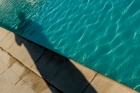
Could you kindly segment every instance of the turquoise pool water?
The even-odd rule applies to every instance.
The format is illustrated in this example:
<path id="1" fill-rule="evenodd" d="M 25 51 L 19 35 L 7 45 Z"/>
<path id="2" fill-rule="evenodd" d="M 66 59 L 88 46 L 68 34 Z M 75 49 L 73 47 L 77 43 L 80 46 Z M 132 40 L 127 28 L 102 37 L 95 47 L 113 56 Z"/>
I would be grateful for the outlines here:
<path id="1" fill-rule="evenodd" d="M 17 34 L 18 34 L 34 42 L 52 50 L 58 53 L 74 60 L 113 79 L 139 91 L 140 91 L 140 31 L 140 0 L 0 0 L 0 26 L 10 30 Z"/>

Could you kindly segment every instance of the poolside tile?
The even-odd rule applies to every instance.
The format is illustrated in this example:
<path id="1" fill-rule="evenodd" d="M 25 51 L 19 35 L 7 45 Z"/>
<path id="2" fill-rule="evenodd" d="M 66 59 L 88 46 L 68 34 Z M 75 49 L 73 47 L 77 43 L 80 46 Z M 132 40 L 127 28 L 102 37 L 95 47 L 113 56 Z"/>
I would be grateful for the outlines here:
<path id="1" fill-rule="evenodd" d="M 0 60 L 0 74 L 2 74 L 8 67 Z"/>
<path id="2" fill-rule="evenodd" d="M 87 80 L 89 83 L 97 73 L 97 72 L 86 67 L 72 60 L 69 61 L 82 73 L 82 74 Z"/>
<path id="3" fill-rule="evenodd" d="M 91 81 L 91 84 L 95 89 L 97 92 L 98 93 L 138 93 L 138 92 L 123 85 L 119 83 L 118 83 L 115 81 L 111 79 L 109 79 L 109 78 L 104 76 L 100 74 L 96 74 L 98 75 L 94 78 L 96 79 L 93 79 L 92 83 Z M 91 93 L 90 90 L 91 92 L 91 87 L 87 87 L 87 89 L 82 93 Z"/>
<path id="4" fill-rule="evenodd" d="M 49 81 L 58 71 L 62 66 L 65 62 L 66 60 L 66 58 L 59 56 L 50 51 L 49 51 L 45 52 L 45 53 L 36 64 L 38 70 L 42 76 L 43 77 Z"/>
<path id="5" fill-rule="evenodd" d="M 65 93 L 81 93 L 84 89 L 89 83 L 92 79 L 96 73 L 96 72 L 90 70 L 86 68 L 85 68 L 78 64 L 73 62 L 71 62 L 68 60 L 63 66 L 60 70 L 60 71 L 49 81 Z M 87 75 L 86 77 L 86 73 L 88 73 Z"/>
<path id="6" fill-rule="evenodd" d="M 44 89 L 41 93 L 60 93 L 58 92 L 52 92 L 52 90 L 48 87 Z"/>
<path id="7" fill-rule="evenodd" d="M 35 92 L 33 88 L 28 85 L 25 81 L 21 80 L 7 93 L 38 93 L 36 92 Z"/>
<path id="8" fill-rule="evenodd" d="M 5 72 L 0 75 L 0 93 L 7 93 L 20 79 L 11 69 L 7 69 Z"/>
<path id="9" fill-rule="evenodd" d="M 39 76 L 42 77 L 42 76 L 38 70 L 36 66 L 36 64 L 35 64 L 31 67 L 30 71 L 31 70 Z"/>
<path id="10" fill-rule="evenodd" d="M 15 63 L 14 62 L 10 68 L 10 69 L 16 73 L 16 76 L 17 74 L 20 78 L 24 77 L 28 72 L 29 74 L 29 69 L 28 69 L 19 62 L 17 60 Z"/>
<path id="11" fill-rule="evenodd" d="M 15 34 L 11 32 L 9 33 L 8 34 L 5 38 L 0 41 L 0 46 L 5 50 L 6 50 L 11 47 L 11 46 L 15 41 Z"/>
<path id="12" fill-rule="evenodd" d="M 0 48 L 0 58 L 7 52 L 5 51 Z"/>
<path id="13" fill-rule="evenodd" d="M 17 40 L 7 51 L 13 56 L 16 58 L 25 65 L 29 68 L 31 68 L 32 65 L 33 67 L 33 65 L 39 58 L 44 52 L 44 49 L 39 46 L 36 45 L 36 44 L 29 42 L 29 41 L 22 38 L 18 36 L 16 36 Z"/>
<path id="14" fill-rule="evenodd" d="M 45 89 L 47 85 L 45 81 L 34 73 L 30 71 L 27 75 L 26 75 L 21 79 L 23 80 L 33 89 L 38 93 L 40 93 Z"/>
<path id="15" fill-rule="evenodd" d="M 6 37 L 8 33 L 11 33 L 9 31 L 1 27 L 0 28 L 0 41 Z"/>
<path id="16" fill-rule="evenodd" d="M 21 62 L 26 66 L 29 68 L 34 64 L 34 62 L 30 55 L 24 46 L 18 47 L 15 46 L 15 44 L 7 51 L 11 54 Z"/>
<path id="17" fill-rule="evenodd" d="M 47 87 L 40 93 L 64 93 L 62 92 L 50 84 L 48 82 L 48 87 Z"/>
<path id="18" fill-rule="evenodd" d="M 0 60 L 9 67 L 15 62 L 18 61 L 16 60 L 12 57 L 6 52 L 0 57 Z"/>
<path id="19" fill-rule="evenodd" d="M 35 88 L 31 88 L 33 87 L 31 86 L 23 80 L 21 80 L 7 93 L 62 93 L 60 92 L 55 88 L 53 89 L 49 87 L 51 86 L 45 85 L 45 89 L 37 91 L 36 92 Z M 39 86 L 37 87 L 41 87 L 43 86 Z"/>

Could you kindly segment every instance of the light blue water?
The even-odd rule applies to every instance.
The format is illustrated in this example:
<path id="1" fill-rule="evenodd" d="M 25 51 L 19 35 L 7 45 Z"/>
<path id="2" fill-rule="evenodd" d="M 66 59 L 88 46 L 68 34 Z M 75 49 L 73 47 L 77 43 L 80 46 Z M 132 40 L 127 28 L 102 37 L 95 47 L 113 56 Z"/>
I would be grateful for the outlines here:
<path id="1" fill-rule="evenodd" d="M 58 53 L 74 60 L 86 66 L 103 74 L 136 90 L 140 91 L 140 74 L 139 76 L 140 70 L 140 0 L 0 0 L 0 25 L 32 41 L 52 50 Z"/>

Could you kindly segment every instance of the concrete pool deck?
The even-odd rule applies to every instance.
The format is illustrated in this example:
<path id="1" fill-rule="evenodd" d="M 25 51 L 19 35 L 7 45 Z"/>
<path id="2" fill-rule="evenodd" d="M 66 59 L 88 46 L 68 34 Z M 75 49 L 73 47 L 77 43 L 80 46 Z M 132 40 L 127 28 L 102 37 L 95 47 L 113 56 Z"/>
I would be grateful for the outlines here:
<path id="1" fill-rule="evenodd" d="M 68 59 L 62 56 L 42 47 L 36 44 L 18 36 L 11 32 L 7 30 L 0 27 L 0 80 L 0 93 L 64 93 L 116 93 L 140 93 L 130 88 L 115 81 L 104 76 L 99 73 L 81 65 L 78 63 L 70 59 Z"/>

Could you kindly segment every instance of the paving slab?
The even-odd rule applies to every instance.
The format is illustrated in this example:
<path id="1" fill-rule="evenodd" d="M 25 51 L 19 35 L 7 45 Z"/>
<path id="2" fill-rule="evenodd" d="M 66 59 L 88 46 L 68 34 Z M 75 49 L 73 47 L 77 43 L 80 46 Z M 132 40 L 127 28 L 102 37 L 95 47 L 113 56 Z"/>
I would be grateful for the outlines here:
<path id="1" fill-rule="evenodd" d="M 23 77 L 22 78 L 19 82 L 12 87 L 12 89 L 5 91 L 8 93 L 60 93 L 59 90 L 52 86 L 48 86 L 47 82 L 43 80 L 45 79 L 41 78 L 31 71 Z M 10 81 L 6 81 L 5 83 L 9 82 Z M 53 92 L 54 91 L 56 92 Z"/>
<path id="2" fill-rule="evenodd" d="M 59 91 L 55 89 L 53 92 L 49 87 L 45 89 L 40 93 L 63 93 L 64 92 L 59 92 Z M 56 92 L 54 92 L 54 91 L 55 91 Z"/>
<path id="3" fill-rule="evenodd" d="M 7 69 L 5 72 L 0 75 L 0 93 L 7 93 L 20 79 L 11 69 Z"/>
<path id="4" fill-rule="evenodd" d="M 52 86 L 49 86 L 51 85 L 47 83 L 49 82 L 47 82 L 42 78 L 35 74 L 34 72 L 30 71 L 29 73 L 22 77 L 22 78 L 11 90 L 7 93 L 60 93 L 59 90 Z M 53 92 L 54 91 L 56 92 Z"/>
<path id="5" fill-rule="evenodd" d="M 97 73 L 86 68 L 82 68 L 82 66 L 78 66 L 78 64 L 73 62 L 70 62 L 69 60 L 67 61 L 66 62 L 60 70 L 61 71 L 58 71 L 56 75 L 49 81 L 65 93 L 82 93 L 82 92 L 93 78 L 95 75 Z M 86 75 L 86 74 L 89 70 L 91 73 Z"/>
<path id="6" fill-rule="evenodd" d="M 0 75 L 7 69 L 9 68 L 0 60 Z"/>
<path id="7" fill-rule="evenodd" d="M 95 76 L 97 73 L 97 72 L 86 67 L 70 59 L 68 60 L 79 70 L 88 82 L 92 82 L 91 81 Z"/>
<path id="8" fill-rule="evenodd" d="M 36 65 L 35 64 L 29 69 L 31 70 L 39 76 L 42 77 L 42 75 L 41 75 L 39 70 L 38 70 Z"/>
<path id="9" fill-rule="evenodd" d="M 3 50 L 2 50 L 0 46 L 0 58 L 7 52 Z"/>
<path id="10" fill-rule="evenodd" d="M 28 74 L 30 70 L 26 67 L 21 64 L 21 63 L 17 61 L 15 62 L 14 62 L 10 68 L 11 70 L 15 72 L 15 74 L 21 78 L 22 78 L 27 74 Z"/>
<path id="11" fill-rule="evenodd" d="M 54 85 L 49 84 L 48 83 L 48 87 L 47 87 L 40 93 L 64 93 L 53 86 Z"/>
<path id="12" fill-rule="evenodd" d="M 67 59 L 61 56 L 58 56 L 58 54 L 56 54 L 53 52 L 49 50 L 47 51 L 46 51 L 42 57 L 41 56 L 40 60 L 37 61 L 39 62 L 36 62 L 37 69 L 40 73 L 42 76 L 43 77 L 47 80 L 49 81 L 59 70 L 63 65 L 65 62 L 66 60 Z"/>
<path id="13" fill-rule="evenodd" d="M 21 62 L 29 68 L 31 68 L 32 65 L 33 67 L 33 65 L 40 57 L 44 52 L 44 49 L 41 47 L 33 43 L 28 41 L 29 40 L 25 40 L 25 39 L 20 37 L 16 35 L 17 41 L 6 51 L 8 52 L 13 56 L 19 60 Z"/>
<path id="14" fill-rule="evenodd" d="M 38 92 L 34 90 L 31 86 L 28 85 L 25 81 L 21 80 L 22 81 L 19 81 L 17 85 L 12 88 L 8 93 L 63 93 L 61 92 L 55 88 L 54 87 L 50 88 L 50 86 L 46 85 L 46 88 L 42 91 Z"/>
<path id="15" fill-rule="evenodd" d="M 1 40 L 0 43 L 1 48 L 4 48 L 2 49 L 7 50 L 9 47 L 10 49 L 10 47 L 15 41 L 15 34 L 11 32 L 9 33 L 8 34 L 8 35 Z"/>
<path id="16" fill-rule="evenodd" d="M 27 75 L 22 78 L 22 80 L 24 80 L 28 85 L 32 87 L 32 89 L 34 89 L 37 93 L 41 93 L 46 87 L 47 85 L 45 81 L 41 78 L 31 71 L 27 74 Z"/>
<path id="17" fill-rule="evenodd" d="M 0 28 L 0 41 L 4 39 L 2 38 L 4 38 L 9 34 L 7 33 L 11 33 L 9 31 L 1 27 Z"/>
<path id="18" fill-rule="evenodd" d="M 31 70 L 41 77 L 43 76 L 40 74 L 40 72 L 45 73 L 46 73 L 47 68 L 46 67 L 47 64 L 52 60 L 53 60 L 54 56 L 53 52 L 52 52 L 49 50 L 47 50 L 36 63 L 37 64 L 34 64 L 31 68 Z M 38 71 L 38 69 L 39 69 L 39 70 Z"/>
<path id="19" fill-rule="evenodd" d="M 111 79 L 100 74 L 97 74 L 96 76 L 91 83 L 92 87 L 93 86 L 97 92 L 98 93 L 138 93 L 138 92 L 132 89 L 130 89 L 130 88 L 115 81 Z M 83 93 L 93 93 L 89 91 L 91 91 L 91 87 L 89 85 L 87 88 Z"/>
<path id="20" fill-rule="evenodd" d="M 5 64 L 6 64 L 6 66 L 10 67 L 13 63 L 17 61 L 16 59 L 15 59 L 11 56 L 5 51 L 1 57 L 0 58 L 1 61 Z M 1 49 L 0 48 L 0 50 L 1 50 Z"/>
<path id="21" fill-rule="evenodd" d="M 7 92 L 10 93 L 37 93 L 33 90 L 35 89 L 31 89 L 33 88 L 29 86 L 25 81 L 22 80 L 20 81 L 9 91 Z"/>

